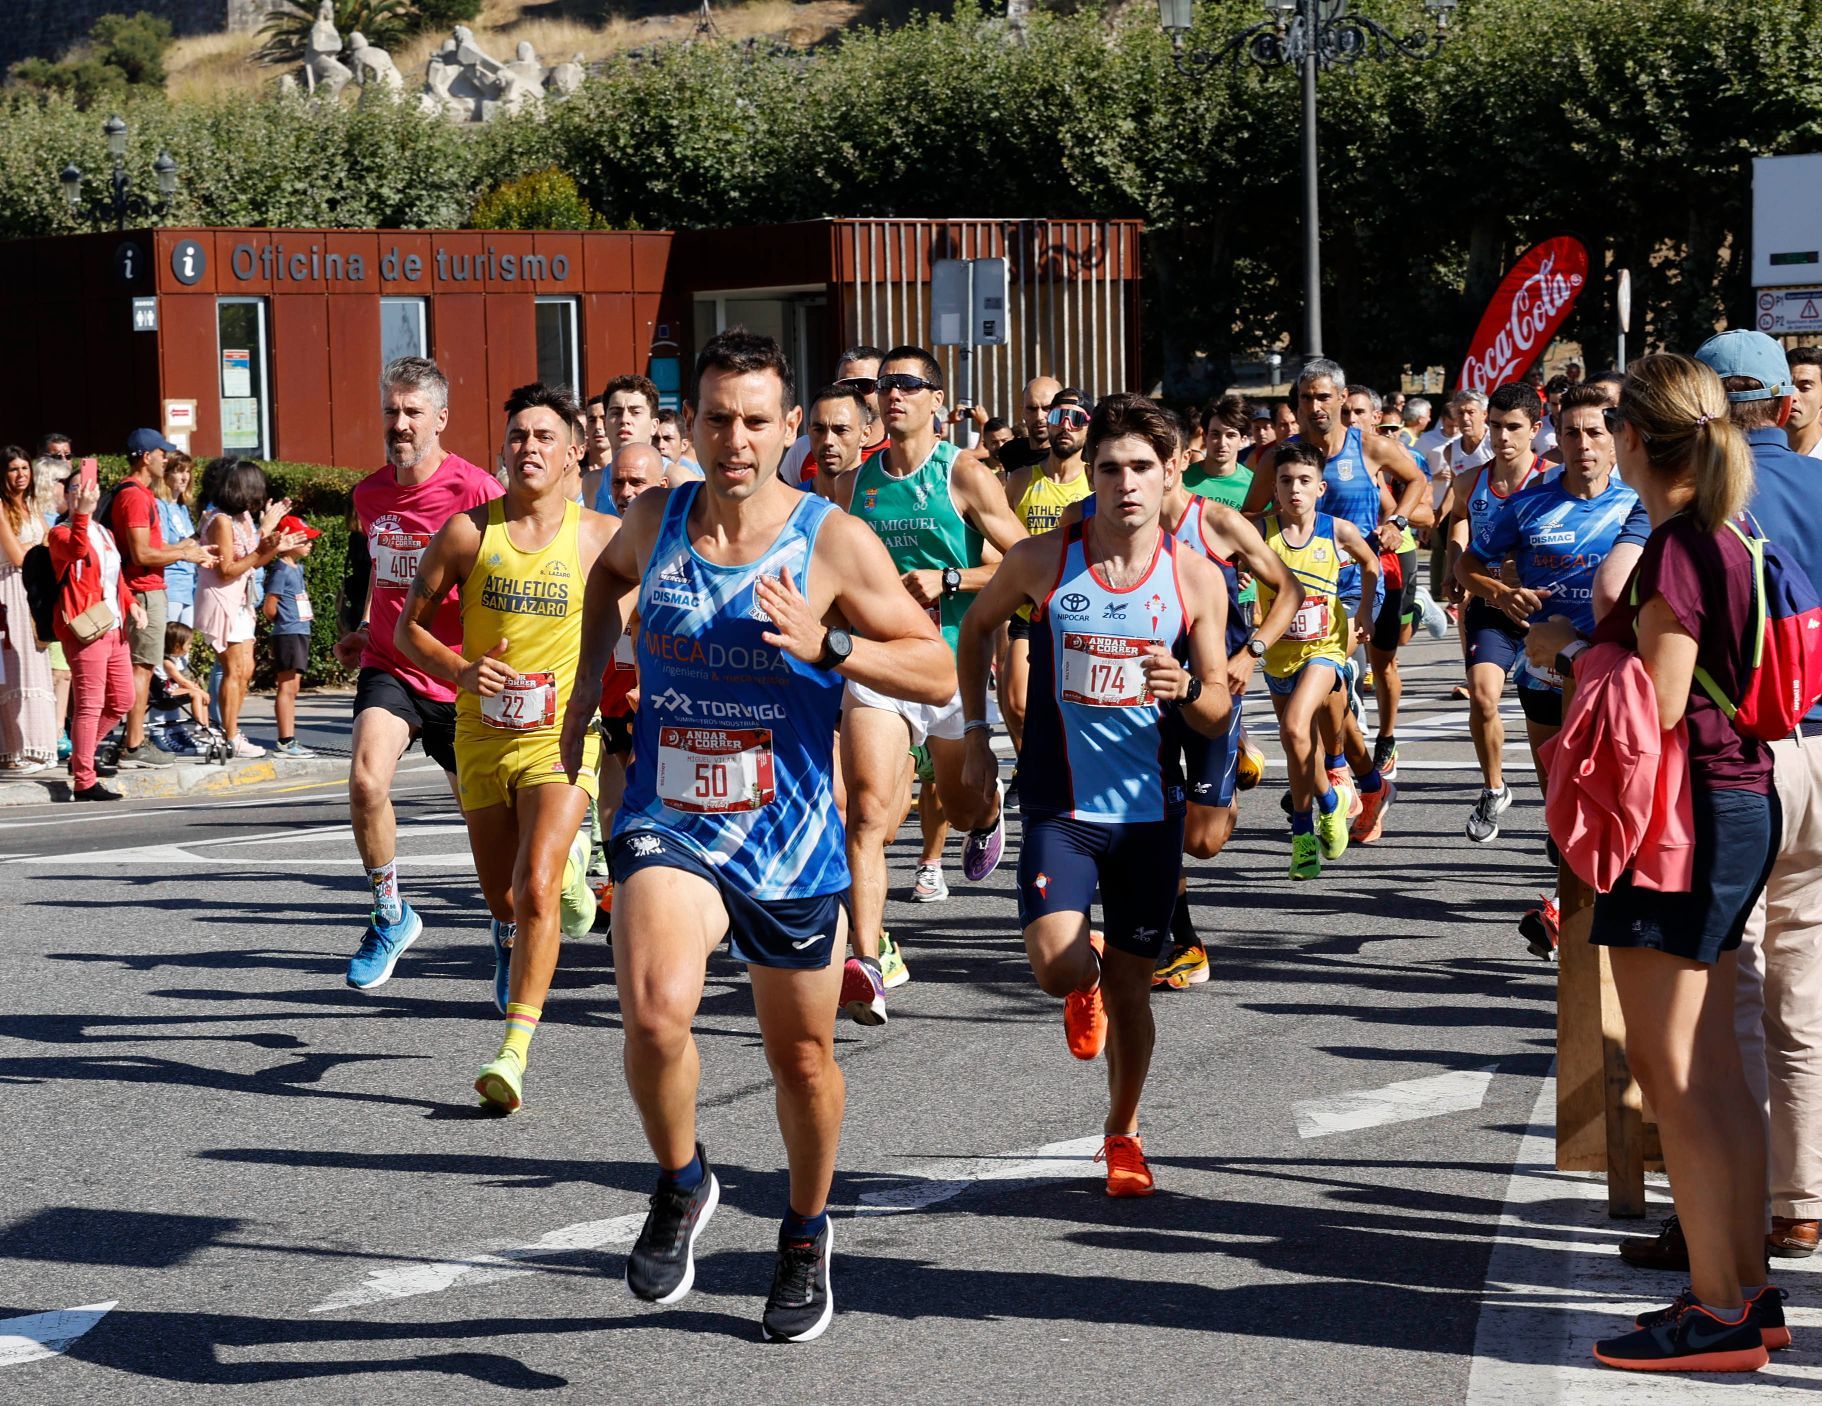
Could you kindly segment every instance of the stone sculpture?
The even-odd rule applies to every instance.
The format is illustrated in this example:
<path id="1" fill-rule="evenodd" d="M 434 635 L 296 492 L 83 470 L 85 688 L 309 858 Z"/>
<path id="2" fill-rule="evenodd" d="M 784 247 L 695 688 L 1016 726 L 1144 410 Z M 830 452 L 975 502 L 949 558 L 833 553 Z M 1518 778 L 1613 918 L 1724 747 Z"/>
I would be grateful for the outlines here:
<path id="1" fill-rule="evenodd" d="M 428 58 L 418 103 L 426 113 L 465 123 L 481 123 L 502 112 L 513 113 L 578 91 L 587 75 L 584 56 L 578 52 L 569 60 L 545 67 L 531 42 L 519 41 L 512 61 L 501 62 L 479 46 L 470 27 L 456 26 L 451 37 Z M 402 94 L 405 83 L 388 51 L 371 44 L 360 31 L 349 34 L 346 47 L 334 24 L 332 0 L 322 0 L 305 44 L 305 61 L 301 74 L 281 76 L 280 85 L 285 91 L 303 90 L 334 98 L 352 81 L 362 89 L 362 100 L 375 93 Z"/>
<path id="2" fill-rule="evenodd" d="M 350 64 L 356 82 L 365 89 L 397 94 L 404 89 L 404 80 L 387 51 L 371 45 L 358 30 L 349 35 L 348 47 Z"/>
<path id="3" fill-rule="evenodd" d="M 305 44 L 304 80 L 307 91 L 334 99 L 353 78 L 353 73 L 338 57 L 343 47 L 342 39 L 334 24 L 334 10 L 331 0 L 321 0 Z"/>

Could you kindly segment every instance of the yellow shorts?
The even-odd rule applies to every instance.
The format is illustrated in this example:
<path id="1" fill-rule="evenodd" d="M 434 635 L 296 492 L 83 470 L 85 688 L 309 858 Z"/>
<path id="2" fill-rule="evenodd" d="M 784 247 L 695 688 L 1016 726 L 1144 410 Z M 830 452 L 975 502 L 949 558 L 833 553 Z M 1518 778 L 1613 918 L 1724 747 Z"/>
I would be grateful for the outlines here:
<path id="1" fill-rule="evenodd" d="M 530 736 L 501 733 L 483 726 L 466 728 L 459 719 L 455 742 L 459 798 L 464 812 L 502 805 L 512 808 L 514 791 L 547 784 L 577 784 L 592 800 L 598 799 L 601 738 L 592 728 L 585 738 L 583 767 L 573 782 L 562 767 L 557 729 Z"/>

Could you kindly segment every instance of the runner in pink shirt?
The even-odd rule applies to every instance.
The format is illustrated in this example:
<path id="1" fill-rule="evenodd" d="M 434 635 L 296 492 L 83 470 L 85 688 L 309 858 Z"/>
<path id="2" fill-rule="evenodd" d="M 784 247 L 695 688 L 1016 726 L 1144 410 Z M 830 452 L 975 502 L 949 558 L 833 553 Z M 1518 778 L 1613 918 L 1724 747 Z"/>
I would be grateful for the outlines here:
<path id="1" fill-rule="evenodd" d="M 343 634 L 334 652 L 346 666 L 358 663 L 349 790 L 352 829 L 374 894 L 371 920 L 345 975 L 349 986 L 368 991 L 388 981 L 400 955 L 422 931 L 422 919 L 400 895 L 396 871 L 396 817 L 389 794 L 399 758 L 415 737 L 446 773 L 453 793 L 456 781 L 454 688 L 426 674 L 396 651 L 393 634 L 426 545 L 449 518 L 504 494 L 493 475 L 441 447 L 440 436 L 448 417 L 446 378 L 433 361 L 408 356 L 387 364 L 381 384 L 389 463 L 358 484 L 353 495 L 355 518 L 339 610 Z M 433 635 L 459 651 L 462 637 L 459 601 L 453 591 L 432 622 Z"/>

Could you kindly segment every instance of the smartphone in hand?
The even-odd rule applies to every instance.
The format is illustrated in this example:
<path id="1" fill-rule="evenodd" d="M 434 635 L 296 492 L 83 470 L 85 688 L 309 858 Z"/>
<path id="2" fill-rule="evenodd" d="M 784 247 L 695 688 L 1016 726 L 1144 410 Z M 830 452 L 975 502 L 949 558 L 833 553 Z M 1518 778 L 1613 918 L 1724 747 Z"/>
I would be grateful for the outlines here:
<path id="1" fill-rule="evenodd" d="M 79 480 L 82 485 L 92 488 L 98 486 L 98 460 L 93 457 L 85 457 L 80 461 L 78 469 Z"/>

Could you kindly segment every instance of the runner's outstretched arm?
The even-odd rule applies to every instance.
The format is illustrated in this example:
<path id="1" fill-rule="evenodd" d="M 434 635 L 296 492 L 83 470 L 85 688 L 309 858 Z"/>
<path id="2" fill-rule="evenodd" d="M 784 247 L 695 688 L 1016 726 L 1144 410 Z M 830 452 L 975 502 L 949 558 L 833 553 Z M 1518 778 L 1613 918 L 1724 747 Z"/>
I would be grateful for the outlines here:
<path id="1" fill-rule="evenodd" d="M 964 717 L 970 723 L 986 720 L 987 683 L 995 633 L 1022 604 L 1040 604 L 1048 585 L 1055 579 L 1065 534 L 1052 532 L 1016 543 L 966 612 L 959 628 L 956 662 Z M 963 787 L 990 812 L 998 773 L 987 728 L 969 727 L 964 739 L 968 745 L 964 760 Z"/>
<path id="2" fill-rule="evenodd" d="M 621 526 L 603 544 L 588 575 L 583 604 L 581 654 L 576 674 L 579 680 L 601 680 L 624 628 L 622 607 L 641 580 L 643 557 L 649 555 L 662 520 L 668 489 L 655 486 L 638 495 L 621 520 Z M 565 711 L 560 746 L 562 763 L 574 775 L 581 769 L 587 736 L 599 704 L 599 689 L 578 688 L 573 692 Z"/>
<path id="3" fill-rule="evenodd" d="M 1334 520 L 1335 539 L 1340 548 L 1354 558 L 1359 567 L 1362 598 L 1354 623 L 1356 633 L 1362 638 L 1370 637 L 1374 619 L 1377 584 L 1380 573 L 1380 564 L 1376 547 L 1368 543 L 1356 527 L 1351 523 L 1339 518 Z"/>
<path id="4" fill-rule="evenodd" d="M 1411 455 L 1401 442 L 1381 436 L 1363 436 L 1363 452 L 1370 466 L 1377 468 L 1396 499 L 1396 513 L 1405 516 L 1413 527 L 1432 526 L 1435 518 L 1427 481 Z M 1388 522 L 1381 527 L 1382 534 L 1390 527 L 1390 541 L 1381 539 L 1379 546 L 1387 550 L 1395 548 L 1399 534 Z"/>

